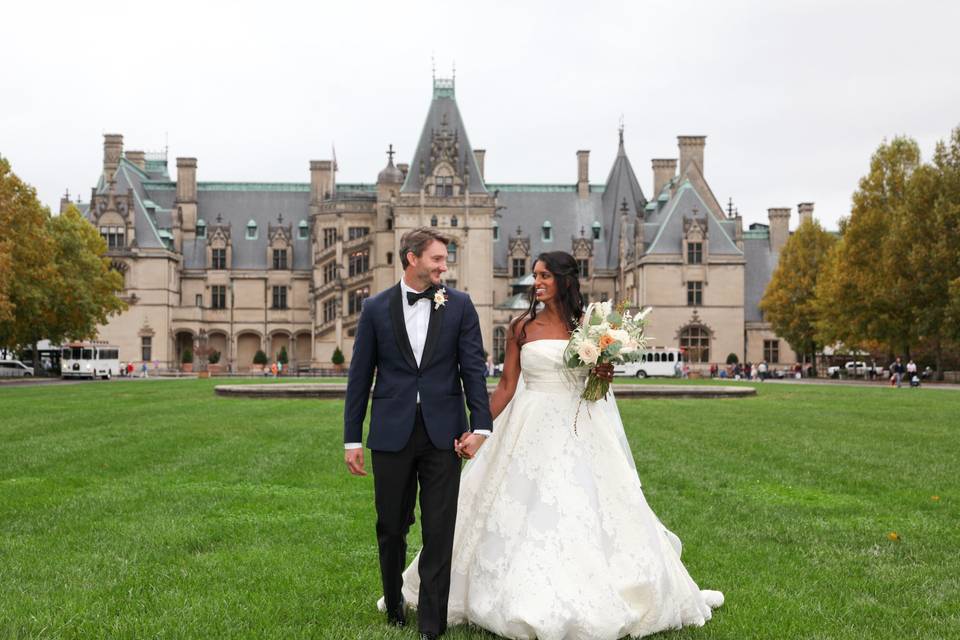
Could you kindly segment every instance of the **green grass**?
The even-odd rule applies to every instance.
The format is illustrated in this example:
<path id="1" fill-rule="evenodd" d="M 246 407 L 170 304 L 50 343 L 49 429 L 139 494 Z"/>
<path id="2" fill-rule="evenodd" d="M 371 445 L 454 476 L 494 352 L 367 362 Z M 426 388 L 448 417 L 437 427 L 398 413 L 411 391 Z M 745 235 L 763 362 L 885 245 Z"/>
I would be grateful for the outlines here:
<path id="1" fill-rule="evenodd" d="M 214 397 L 210 380 L 155 380 L 0 389 L 0 637 L 25 638 L 409 638 L 414 632 L 388 630 L 373 605 L 379 594 L 371 479 L 349 478 L 342 463 L 341 402 L 308 400 L 247 400 Z M 928 390 L 758 384 L 758 397 L 740 400 L 639 400 L 620 403 L 647 498 L 664 523 L 684 539 L 684 562 L 702 587 L 724 590 L 728 602 L 705 628 L 661 634 L 668 639 L 773 638 L 960 638 L 960 508 L 960 393 Z M 493 638 L 475 629 L 456 628 L 447 636 L 455 639 Z"/>

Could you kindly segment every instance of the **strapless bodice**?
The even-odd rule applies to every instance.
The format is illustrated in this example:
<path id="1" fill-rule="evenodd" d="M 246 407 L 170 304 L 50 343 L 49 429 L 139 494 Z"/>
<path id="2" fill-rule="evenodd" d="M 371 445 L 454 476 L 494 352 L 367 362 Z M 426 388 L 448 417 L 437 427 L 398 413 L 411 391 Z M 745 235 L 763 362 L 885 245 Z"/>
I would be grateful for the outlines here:
<path id="1" fill-rule="evenodd" d="M 525 388 L 531 391 L 558 392 L 568 394 L 575 390 L 578 394 L 582 389 L 586 374 L 586 370 L 573 370 L 564 366 L 563 354 L 568 341 L 557 339 L 543 339 L 525 343 L 521 349 L 521 369 Z"/>

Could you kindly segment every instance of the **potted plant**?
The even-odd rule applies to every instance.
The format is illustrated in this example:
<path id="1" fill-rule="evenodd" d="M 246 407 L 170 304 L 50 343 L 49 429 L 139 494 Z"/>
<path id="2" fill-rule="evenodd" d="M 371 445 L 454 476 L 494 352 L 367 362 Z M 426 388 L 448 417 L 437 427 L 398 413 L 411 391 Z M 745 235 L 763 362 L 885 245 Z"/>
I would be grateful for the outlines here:
<path id="1" fill-rule="evenodd" d="M 214 350 L 208 355 L 208 363 L 207 370 L 211 375 L 218 374 L 223 372 L 223 365 L 219 364 L 221 357 L 221 352 Z"/>
<path id="2" fill-rule="evenodd" d="M 332 355 L 331 360 L 335 370 L 342 373 L 344 366 L 345 358 L 342 352 L 339 347 L 336 347 Z"/>
<path id="3" fill-rule="evenodd" d="M 264 370 L 264 366 L 268 363 L 267 357 L 264 351 L 258 349 L 254 356 L 252 365 L 249 370 L 254 373 L 260 373 Z"/>
<path id="4" fill-rule="evenodd" d="M 193 372 L 193 353 L 191 349 L 187 348 L 182 352 L 181 357 L 181 371 L 186 372 Z"/>

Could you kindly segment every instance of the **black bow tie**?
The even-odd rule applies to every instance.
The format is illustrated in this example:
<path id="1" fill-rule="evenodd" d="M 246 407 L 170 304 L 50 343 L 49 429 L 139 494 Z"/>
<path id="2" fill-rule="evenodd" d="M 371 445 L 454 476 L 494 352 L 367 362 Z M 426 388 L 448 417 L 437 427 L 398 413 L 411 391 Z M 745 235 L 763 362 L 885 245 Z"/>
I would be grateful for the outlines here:
<path id="1" fill-rule="evenodd" d="M 411 291 L 407 291 L 406 294 L 407 300 L 409 305 L 414 305 L 418 300 L 423 299 L 431 299 L 435 293 L 435 289 L 431 287 L 420 293 L 416 293 Z"/>

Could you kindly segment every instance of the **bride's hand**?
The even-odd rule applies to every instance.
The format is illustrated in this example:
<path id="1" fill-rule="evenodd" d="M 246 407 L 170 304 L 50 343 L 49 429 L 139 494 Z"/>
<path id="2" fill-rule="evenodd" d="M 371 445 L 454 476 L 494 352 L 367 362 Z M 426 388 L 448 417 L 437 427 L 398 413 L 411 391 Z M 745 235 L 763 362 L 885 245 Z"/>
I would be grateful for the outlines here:
<path id="1" fill-rule="evenodd" d="M 597 377 L 608 382 L 612 382 L 613 378 L 614 368 L 611 363 L 601 363 L 594 366 L 593 372 Z"/>

